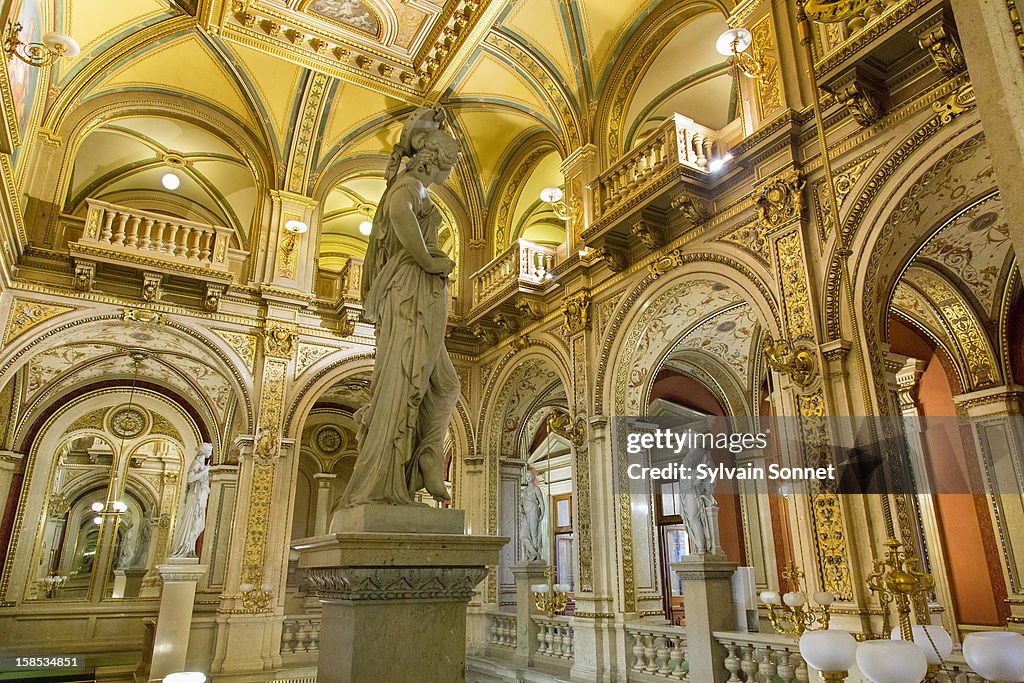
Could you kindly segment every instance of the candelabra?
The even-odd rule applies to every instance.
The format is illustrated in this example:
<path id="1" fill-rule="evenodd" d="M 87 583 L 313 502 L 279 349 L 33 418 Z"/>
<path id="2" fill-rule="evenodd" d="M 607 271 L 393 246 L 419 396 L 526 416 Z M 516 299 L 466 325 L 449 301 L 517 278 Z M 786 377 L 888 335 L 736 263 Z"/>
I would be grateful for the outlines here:
<path id="1" fill-rule="evenodd" d="M 814 605 L 810 604 L 805 593 L 800 588 L 800 581 L 805 577 L 802 571 L 792 563 L 783 571 L 782 576 L 792 590 L 782 595 L 774 591 L 763 591 L 760 595 L 761 600 L 768 606 L 770 621 L 774 630 L 779 634 L 800 637 L 806 631 L 827 630 L 829 626 L 831 604 L 834 600 L 834 596 L 831 592 L 823 591 L 816 592 L 813 597 Z"/>
<path id="2" fill-rule="evenodd" d="M 61 589 L 69 577 L 65 575 L 59 575 L 54 572 L 41 579 L 39 583 L 44 584 L 47 598 L 53 598 L 56 592 Z"/>
<path id="3" fill-rule="evenodd" d="M 931 575 L 920 570 L 919 561 L 911 552 L 904 548 L 904 544 L 890 536 L 884 544 L 886 548 L 884 557 L 874 561 L 874 568 L 867 578 L 867 584 L 870 591 L 878 593 L 882 605 L 894 604 L 897 611 L 900 636 L 904 640 L 913 641 L 913 631 L 911 619 L 912 609 L 918 623 L 927 624 L 927 596 L 934 590 L 935 582 Z M 888 610 L 884 617 L 885 632 L 889 631 Z"/>
<path id="4" fill-rule="evenodd" d="M 790 376 L 796 384 L 803 386 L 808 384 L 813 374 L 814 366 L 813 356 L 805 349 L 795 350 L 788 341 L 782 340 L 776 342 L 769 336 L 766 341 L 765 352 L 765 358 L 769 366 L 779 372 Z"/>
<path id="5" fill-rule="evenodd" d="M 750 52 L 746 51 L 753 43 L 752 34 L 745 28 L 732 28 L 724 32 L 716 42 L 716 49 L 719 53 L 729 58 L 729 63 L 739 69 L 743 74 L 752 79 L 762 82 L 766 81 L 771 71 L 772 64 L 768 57 L 759 49 L 755 48 Z"/>
<path id="6" fill-rule="evenodd" d="M 568 603 L 568 595 L 570 588 L 567 584 L 555 583 L 556 575 L 554 566 L 548 565 L 545 569 L 546 584 L 533 584 L 530 589 L 534 594 L 534 604 L 539 611 L 546 613 L 549 618 L 562 613 L 566 610 Z"/>

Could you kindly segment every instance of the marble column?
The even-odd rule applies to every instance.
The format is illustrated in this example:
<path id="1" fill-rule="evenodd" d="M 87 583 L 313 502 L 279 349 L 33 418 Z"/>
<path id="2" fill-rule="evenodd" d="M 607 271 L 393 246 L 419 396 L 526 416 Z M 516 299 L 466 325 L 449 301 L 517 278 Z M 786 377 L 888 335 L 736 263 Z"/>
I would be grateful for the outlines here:
<path id="1" fill-rule="evenodd" d="M 973 435 L 985 490 L 972 492 L 986 494 L 992 524 L 999 547 L 998 557 L 1007 591 L 1007 601 L 1010 613 L 1009 629 L 1024 630 L 1024 590 L 1019 579 L 1024 573 L 1024 544 L 1011 542 L 1024 526 L 1024 472 L 1024 430 L 1021 425 L 1021 416 L 1024 411 L 1024 387 L 1017 385 L 1007 385 L 954 396 L 958 412 L 968 418 Z"/>
<path id="2" fill-rule="evenodd" d="M 197 582 L 206 570 L 206 566 L 198 564 L 198 559 L 170 558 L 167 563 L 157 566 L 163 583 L 149 676 L 151 682 L 161 681 L 168 674 L 185 670 L 186 660 Z"/>
<path id="3" fill-rule="evenodd" d="M 546 582 L 545 571 L 546 565 L 542 563 L 526 563 L 513 565 L 511 571 L 515 578 L 517 600 L 516 605 L 517 627 L 517 642 L 514 660 L 517 666 L 532 666 L 534 662 L 533 657 L 537 642 L 538 628 L 531 616 L 538 613 L 535 606 L 533 594 L 531 590 L 531 585 Z"/>
<path id="4" fill-rule="evenodd" d="M 300 552 L 299 566 L 304 569 L 323 606 L 317 680 L 321 683 L 418 683 L 422 681 L 465 681 L 466 625 L 467 605 L 488 568 L 497 563 L 498 552 L 508 538 L 465 536 L 463 512 L 459 510 L 390 506 L 364 506 L 340 510 L 332 521 L 331 528 L 343 528 L 347 531 L 293 542 L 293 547 Z"/>
<path id="5" fill-rule="evenodd" d="M 331 494 L 333 483 L 338 475 L 331 473 L 315 473 L 314 478 L 316 488 L 314 530 L 314 535 L 319 536 L 327 533 L 330 519 L 332 503 Z"/>
<path id="6" fill-rule="evenodd" d="M 687 661 L 689 665 L 689 680 L 704 683 L 725 683 L 730 677 L 723 664 L 727 654 L 726 649 L 719 644 L 713 633 L 717 631 L 729 631 L 737 629 L 736 610 L 733 602 L 731 578 L 738 564 L 727 561 L 724 556 L 707 556 L 689 556 L 683 562 L 671 564 L 671 569 L 678 574 L 683 582 L 685 605 L 687 642 Z"/>

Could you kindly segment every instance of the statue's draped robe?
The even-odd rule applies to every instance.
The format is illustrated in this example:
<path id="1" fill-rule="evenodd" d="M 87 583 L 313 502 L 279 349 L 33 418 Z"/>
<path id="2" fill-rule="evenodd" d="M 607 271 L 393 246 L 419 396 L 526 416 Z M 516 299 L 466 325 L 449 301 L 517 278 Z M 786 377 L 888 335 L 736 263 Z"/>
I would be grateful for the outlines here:
<path id="1" fill-rule="evenodd" d="M 376 324 L 376 349 L 370 403 L 357 411 L 359 455 L 340 505 L 344 508 L 365 504 L 415 504 L 414 495 L 423 485 L 419 464 L 424 454 L 436 454 L 436 462 L 443 463 L 444 436 L 461 387 L 444 343 L 448 309 L 447 278 L 423 270 L 399 239 L 394 226 L 404 222 L 413 235 L 420 234 L 428 252 L 437 253 L 439 217 L 421 182 L 409 175 L 401 175 L 386 192 L 375 216 L 373 231 L 364 266 L 363 284 L 365 317 Z"/>
<path id="2" fill-rule="evenodd" d="M 175 532 L 172 540 L 171 557 L 197 557 L 196 544 L 205 527 L 205 517 L 207 502 L 210 490 L 209 471 L 205 464 L 205 456 L 200 454 L 194 461 L 187 474 L 187 485 L 184 504 L 180 517 L 175 523 Z"/>

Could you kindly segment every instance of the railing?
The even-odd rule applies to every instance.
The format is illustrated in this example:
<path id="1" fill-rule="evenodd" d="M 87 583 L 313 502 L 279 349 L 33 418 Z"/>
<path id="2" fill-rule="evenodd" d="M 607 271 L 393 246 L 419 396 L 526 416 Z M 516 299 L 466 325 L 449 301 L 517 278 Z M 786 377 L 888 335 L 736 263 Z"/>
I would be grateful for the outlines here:
<path id="1" fill-rule="evenodd" d="M 536 653 L 540 655 L 568 660 L 574 659 L 574 630 L 570 623 L 570 617 L 558 616 L 551 618 L 536 615 L 531 618 L 538 627 L 538 645 Z"/>
<path id="2" fill-rule="evenodd" d="M 665 680 L 688 680 L 687 646 L 685 629 L 679 627 L 646 625 L 626 624 L 625 629 L 627 636 L 627 653 L 632 656 L 629 665 L 629 680 L 645 680 L 647 676 Z"/>
<path id="3" fill-rule="evenodd" d="M 517 645 L 517 618 L 515 614 L 503 613 L 490 613 L 487 615 L 488 623 L 488 644 L 495 647 L 514 649 Z"/>
<path id="4" fill-rule="evenodd" d="M 478 306 L 510 284 L 515 283 L 538 286 L 543 284 L 547 275 L 555 266 L 555 250 L 528 241 L 524 239 L 519 239 L 497 257 L 478 271 L 472 276 L 473 290 L 473 307 Z"/>
<path id="5" fill-rule="evenodd" d="M 363 259 L 355 257 L 350 257 L 341 272 L 341 293 L 344 299 L 350 301 L 357 301 L 361 300 L 361 283 L 363 268 Z"/>
<path id="6" fill-rule="evenodd" d="M 807 666 L 799 653 L 799 646 L 795 640 L 774 634 L 752 633 L 714 633 L 718 641 L 729 652 L 724 663 L 725 668 L 730 674 L 729 683 L 781 680 L 784 683 L 798 681 L 805 683 L 810 680 Z"/>
<path id="7" fill-rule="evenodd" d="M 281 642 L 281 654 L 291 654 L 317 653 L 319 649 L 321 618 L 317 616 L 286 616 L 283 623 Z"/>
<path id="8" fill-rule="evenodd" d="M 229 228 L 198 223 L 89 199 L 85 226 L 79 244 L 117 252 L 220 271 L 228 271 L 228 249 L 233 230 Z"/>
<path id="9" fill-rule="evenodd" d="M 707 173 L 709 160 L 718 154 L 718 133 L 678 113 L 671 118 L 643 140 L 632 150 L 598 177 L 595 184 L 594 210 L 598 218 L 611 211 L 648 185 L 651 181 L 672 168 L 685 167 Z"/>

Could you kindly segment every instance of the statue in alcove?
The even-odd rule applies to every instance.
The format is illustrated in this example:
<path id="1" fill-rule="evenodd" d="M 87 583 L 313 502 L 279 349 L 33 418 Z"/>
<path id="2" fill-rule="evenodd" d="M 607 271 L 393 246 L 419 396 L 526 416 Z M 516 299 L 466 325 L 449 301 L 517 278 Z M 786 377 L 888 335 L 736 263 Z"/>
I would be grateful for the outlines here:
<path id="1" fill-rule="evenodd" d="M 374 217 L 363 269 L 361 286 L 365 317 L 376 325 L 376 347 L 370 402 L 356 413 L 359 455 L 339 508 L 370 504 L 415 505 L 415 493 L 424 488 L 438 501 L 450 500 L 443 476 L 443 439 L 461 387 L 444 342 L 448 313 L 448 279 L 455 264 L 438 246 L 438 232 L 443 218 L 428 194 L 429 186 L 445 182 L 461 155 L 459 142 L 446 130 L 443 110 L 422 107 L 410 116 L 393 150 L 385 173 L 387 185 Z"/>
<path id="2" fill-rule="evenodd" d="M 205 527 L 205 512 L 210 491 L 209 476 L 209 460 L 212 454 L 212 443 L 202 443 L 199 447 L 196 455 L 186 475 L 186 489 L 184 503 L 179 517 L 175 524 L 170 553 L 170 558 L 197 558 L 196 544 Z"/>
<path id="3" fill-rule="evenodd" d="M 689 554 L 697 556 L 709 555 L 721 555 L 718 524 L 718 506 L 714 496 L 715 482 L 711 477 L 699 478 L 691 474 L 698 472 L 699 465 L 704 465 L 707 470 L 713 470 L 716 466 L 708 451 L 702 448 L 691 448 L 681 462 L 684 472 L 691 473 L 690 477 L 680 480 L 680 509 L 689 540 Z"/>
<path id="4" fill-rule="evenodd" d="M 531 468 L 524 470 L 522 480 L 523 488 L 520 501 L 521 518 L 520 523 L 520 536 L 522 556 L 522 561 L 529 563 L 542 563 L 547 562 L 547 513 L 548 507 L 547 498 L 538 484 L 536 473 Z"/>
<path id="5" fill-rule="evenodd" d="M 127 522 L 127 528 L 121 544 L 120 553 L 116 566 L 119 569 L 129 569 L 133 560 L 137 549 L 137 539 L 142 521 L 133 522 L 129 519 L 122 523 Z"/>

